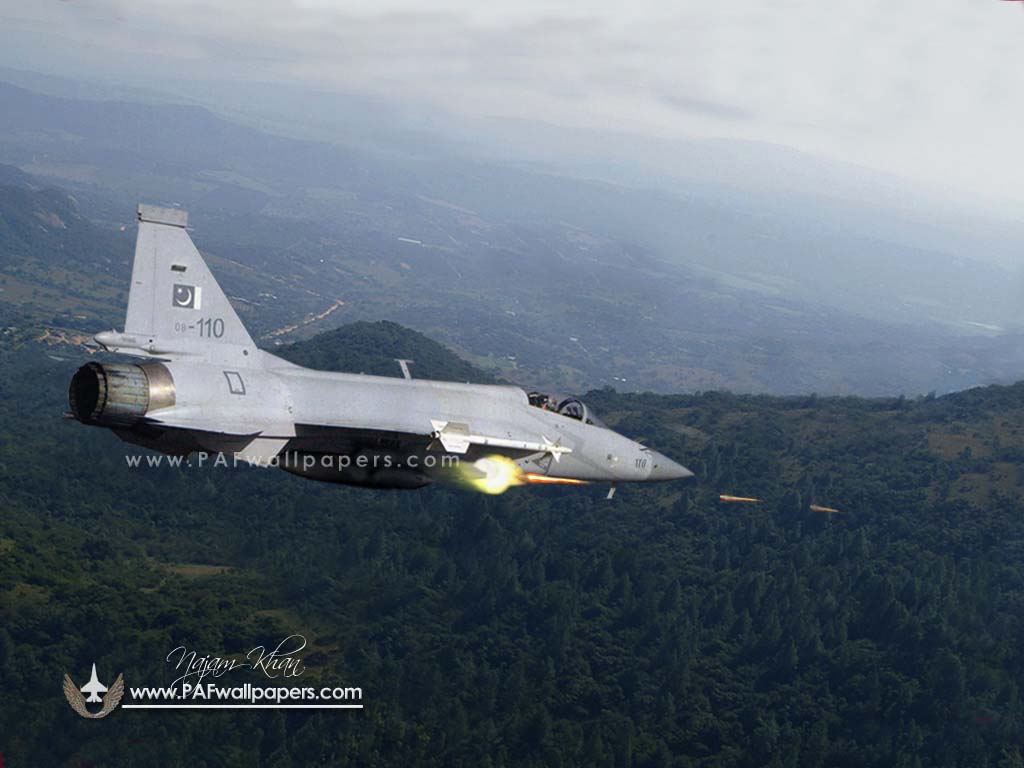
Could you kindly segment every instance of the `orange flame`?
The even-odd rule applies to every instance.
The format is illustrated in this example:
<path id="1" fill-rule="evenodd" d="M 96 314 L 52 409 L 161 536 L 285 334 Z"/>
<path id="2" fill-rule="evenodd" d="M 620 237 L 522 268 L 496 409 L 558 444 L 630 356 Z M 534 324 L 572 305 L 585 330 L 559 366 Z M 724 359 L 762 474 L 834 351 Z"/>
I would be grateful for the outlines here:
<path id="1" fill-rule="evenodd" d="M 585 485 L 590 483 L 587 481 L 571 478 L 554 477 L 535 473 L 525 473 L 523 477 L 526 483 L 539 484 L 556 484 L 579 485 Z"/>
<path id="2" fill-rule="evenodd" d="M 460 464 L 447 476 L 455 484 L 488 494 L 502 494 L 510 487 L 528 484 L 552 484 L 585 485 L 588 481 L 557 477 L 534 473 L 526 473 L 512 460 L 500 454 L 492 454 L 470 463 Z"/>
<path id="3" fill-rule="evenodd" d="M 821 513 L 834 514 L 839 513 L 839 510 L 834 508 L 811 504 L 809 508 L 811 511 Z"/>
<path id="4" fill-rule="evenodd" d="M 460 483 L 475 490 L 492 495 L 502 494 L 510 487 L 523 484 L 523 472 L 515 462 L 501 454 L 494 454 L 477 460 L 471 464 L 460 464 L 457 469 L 457 478 Z"/>

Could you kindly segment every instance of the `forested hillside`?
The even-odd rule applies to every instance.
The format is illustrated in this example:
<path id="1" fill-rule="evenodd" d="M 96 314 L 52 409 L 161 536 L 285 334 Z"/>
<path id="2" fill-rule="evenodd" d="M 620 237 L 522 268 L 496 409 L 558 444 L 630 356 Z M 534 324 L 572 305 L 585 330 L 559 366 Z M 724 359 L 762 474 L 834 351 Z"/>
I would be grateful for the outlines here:
<path id="1" fill-rule="evenodd" d="M 0 165 L 0 302 L 5 312 L 24 311 L 37 323 L 95 332 L 111 325 L 121 314 L 127 295 L 131 241 L 127 232 L 113 232 L 96 227 L 80 213 L 75 199 L 65 191 L 40 183 L 13 167 Z"/>
<path id="2" fill-rule="evenodd" d="M 381 321 L 376 323 L 358 322 L 319 334 L 311 339 L 278 347 L 274 352 L 294 363 L 316 369 L 397 377 L 402 375 L 398 360 L 408 360 L 411 375 L 418 378 L 486 383 L 494 383 L 493 377 L 479 370 L 440 344 L 419 333 L 392 322 Z"/>
<path id="3" fill-rule="evenodd" d="M 66 382 L 85 354 L 78 349 L 6 341 L 0 359 L 0 748 L 10 765 L 357 766 L 1021 766 L 1024 713 L 1019 691 L 1024 670 L 1024 472 L 1024 386 L 980 389 L 946 397 L 906 400 L 744 397 L 715 393 L 667 397 L 594 391 L 586 399 L 607 422 L 697 470 L 697 483 L 622 488 L 610 503 L 603 488 L 516 488 L 496 498 L 435 486 L 419 492 L 373 492 L 306 482 L 271 469 L 128 468 L 123 456 L 136 450 L 101 430 L 61 420 Z M 236 654 L 296 631 L 310 639 L 307 678 L 362 686 L 367 707 L 362 712 L 117 712 L 97 723 L 73 714 L 59 689 L 62 674 L 85 677 L 90 665 L 154 686 L 174 678 L 163 658 L 180 643 L 211 654 Z M 470 377 L 423 338 L 389 325 L 345 329 L 285 355 L 338 368 L 397 373 L 396 356 L 438 361 L 430 375 Z M 723 504 L 722 493 L 759 498 L 761 503 Z"/>

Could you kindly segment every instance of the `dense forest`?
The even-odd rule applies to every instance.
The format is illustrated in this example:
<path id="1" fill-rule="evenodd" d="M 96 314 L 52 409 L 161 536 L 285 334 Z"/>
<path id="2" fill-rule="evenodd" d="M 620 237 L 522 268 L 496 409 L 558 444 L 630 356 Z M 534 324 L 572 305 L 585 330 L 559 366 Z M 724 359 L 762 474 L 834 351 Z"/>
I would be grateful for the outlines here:
<path id="1" fill-rule="evenodd" d="M 938 398 L 892 399 L 747 397 L 715 392 L 674 397 L 594 391 L 585 399 L 610 425 L 667 453 L 697 471 L 697 482 L 622 488 L 611 502 L 602 488 L 515 488 L 495 498 L 435 485 L 420 492 L 378 492 L 317 484 L 270 469 L 128 468 L 124 456 L 136 451 L 105 431 L 63 420 L 66 381 L 87 353 L 7 334 L 0 354 L 0 748 L 8 766 L 387 766 L 886 766 L 1021 766 L 1024 737 L 1024 519 L 1024 385 L 986 388 Z M 225 656 L 294 633 L 308 637 L 307 678 L 363 687 L 366 709 L 355 712 L 115 712 L 103 721 L 83 721 L 67 706 L 59 684 L 65 671 L 82 683 L 91 665 L 154 686 L 174 678 L 163 658 L 180 643 Z M 425 375 L 470 379 L 465 363 L 428 340 L 392 325 L 362 325 L 317 338 L 282 354 L 327 367 L 399 374 L 393 356 L 422 360 Z M 725 504 L 719 494 L 758 498 L 760 503 Z"/>

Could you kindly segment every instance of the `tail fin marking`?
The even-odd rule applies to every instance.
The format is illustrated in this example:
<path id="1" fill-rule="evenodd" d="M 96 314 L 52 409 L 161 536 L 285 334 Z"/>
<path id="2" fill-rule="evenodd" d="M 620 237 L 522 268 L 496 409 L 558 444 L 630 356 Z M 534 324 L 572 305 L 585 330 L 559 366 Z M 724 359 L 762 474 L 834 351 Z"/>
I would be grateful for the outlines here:
<path id="1" fill-rule="evenodd" d="M 139 226 L 132 272 L 124 336 L 137 338 L 142 345 L 206 354 L 215 353 L 216 347 L 229 345 L 256 349 L 253 341 L 186 231 L 188 212 L 147 205 L 138 205 Z"/>

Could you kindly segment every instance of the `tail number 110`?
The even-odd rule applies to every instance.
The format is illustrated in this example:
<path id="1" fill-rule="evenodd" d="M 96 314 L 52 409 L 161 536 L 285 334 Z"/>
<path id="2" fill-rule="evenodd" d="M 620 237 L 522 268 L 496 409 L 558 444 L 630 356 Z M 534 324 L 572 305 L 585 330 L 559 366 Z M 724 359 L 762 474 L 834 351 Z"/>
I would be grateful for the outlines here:
<path id="1" fill-rule="evenodd" d="M 213 338 L 220 338 L 224 335 L 225 327 L 224 319 L 218 318 L 205 318 L 198 321 L 198 325 L 200 337 Z"/>

